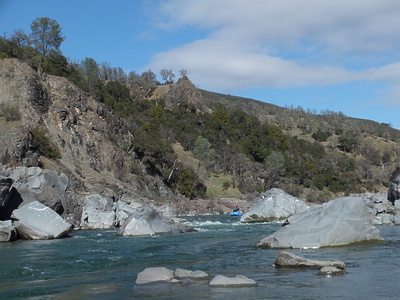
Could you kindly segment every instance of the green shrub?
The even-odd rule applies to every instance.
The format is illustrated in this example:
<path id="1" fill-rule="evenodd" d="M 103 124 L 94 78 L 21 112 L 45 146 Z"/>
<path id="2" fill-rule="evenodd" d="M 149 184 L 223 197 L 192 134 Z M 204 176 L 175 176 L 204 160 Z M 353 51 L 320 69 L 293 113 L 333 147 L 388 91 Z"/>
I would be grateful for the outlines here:
<path id="1" fill-rule="evenodd" d="M 0 112 L 1 116 L 5 118 L 7 122 L 8 121 L 17 121 L 21 119 L 21 117 L 18 106 L 8 105 L 2 104 L 0 107 Z"/>
<path id="2" fill-rule="evenodd" d="M 38 127 L 34 127 L 31 132 L 34 138 L 38 144 L 39 146 L 40 153 L 45 156 L 51 159 L 59 159 L 62 157 L 59 149 L 51 143 L 50 139 L 47 137 L 45 129 Z"/>
<path id="3" fill-rule="evenodd" d="M 226 190 L 230 188 L 230 182 L 226 181 L 224 181 L 223 184 L 223 189 Z"/>

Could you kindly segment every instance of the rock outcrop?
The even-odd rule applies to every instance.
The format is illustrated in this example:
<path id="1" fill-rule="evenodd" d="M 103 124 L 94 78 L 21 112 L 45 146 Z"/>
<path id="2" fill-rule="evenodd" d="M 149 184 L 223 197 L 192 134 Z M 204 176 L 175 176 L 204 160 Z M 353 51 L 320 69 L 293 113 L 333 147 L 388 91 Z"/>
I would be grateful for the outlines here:
<path id="1" fill-rule="evenodd" d="M 12 218 L 17 219 L 14 223 L 19 235 L 25 239 L 51 239 L 63 237 L 69 234 L 72 230 L 72 225 L 64 221 L 56 212 L 37 201 L 33 201 L 20 207 L 12 212 Z"/>
<path id="2" fill-rule="evenodd" d="M 64 205 L 68 200 L 67 189 L 69 185 L 69 179 L 65 174 L 55 171 L 47 170 L 37 167 L 25 167 L 7 168 L 3 168 L 2 174 L 13 181 L 12 187 L 16 189 L 23 200 L 23 203 L 26 204 L 34 201 L 38 201 L 54 210 L 60 214 L 64 212 Z"/>
<path id="3" fill-rule="evenodd" d="M 314 248 L 344 245 L 358 242 L 382 240 L 378 229 L 372 223 L 371 217 L 367 208 L 362 198 L 358 197 L 345 197 L 330 201 L 321 205 L 311 207 L 306 211 L 300 214 L 294 215 L 288 218 L 288 224 L 269 236 L 259 241 L 255 246 L 261 248 Z"/>
<path id="4" fill-rule="evenodd" d="M 34 70 L 24 63 L 15 59 L 1 59 L 0 64 L 0 107 L 11 108 L 20 116 L 14 121 L 0 126 L 0 135 L 5 143 L 0 143 L 0 157 L 4 165 L 35 167 L 39 165 L 46 169 L 51 169 L 68 176 L 70 193 L 68 203 L 62 206 L 76 211 L 76 213 L 62 212 L 63 216 L 77 226 L 81 219 L 81 195 L 96 194 L 104 195 L 111 189 L 119 200 L 127 195 L 138 201 L 155 205 L 170 203 L 179 207 L 185 207 L 186 199 L 174 193 L 164 184 L 163 179 L 154 172 L 148 171 L 154 169 L 149 159 L 142 159 L 132 150 L 136 142 L 126 123 L 104 105 L 77 87 L 65 78 L 50 75 L 40 76 Z M 41 128 L 53 149 L 58 149 L 62 158 L 51 159 L 41 156 L 40 145 L 32 133 L 34 128 Z M 53 203 L 44 203 L 59 212 L 61 199 L 48 198 Z M 111 203 L 113 199 L 107 197 Z"/>
<path id="5" fill-rule="evenodd" d="M 297 198 L 292 196 L 280 189 L 275 188 L 263 193 L 259 198 L 255 199 L 253 204 L 250 206 L 248 211 L 241 216 L 240 221 L 244 223 L 263 222 L 270 222 L 276 220 L 280 220 L 285 219 L 294 214 L 304 212 L 309 207 L 303 201 Z"/>

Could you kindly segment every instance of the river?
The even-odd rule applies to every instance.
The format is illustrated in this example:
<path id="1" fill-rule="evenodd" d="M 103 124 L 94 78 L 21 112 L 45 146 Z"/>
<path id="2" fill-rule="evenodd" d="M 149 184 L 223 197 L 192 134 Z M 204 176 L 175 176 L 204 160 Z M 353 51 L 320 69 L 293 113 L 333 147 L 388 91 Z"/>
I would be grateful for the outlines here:
<path id="1" fill-rule="evenodd" d="M 262 238 L 277 230 L 282 225 L 277 223 L 241 224 L 238 217 L 223 216 L 205 216 L 188 218 L 189 223 L 199 232 L 184 234 L 141 237 L 118 237 L 113 230 L 101 231 L 74 231 L 69 238 L 53 240 L 35 241 L 19 241 L 8 243 L 0 243 L 0 299 L 231 299 L 400 299 L 400 226 L 388 226 L 380 227 L 381 234 L 385 241 L 368 244 L 312 250 L 288 250 L 296 254 L 310 259 L 329 260 L 337 259 L 345 262 L 348 274 L 342 276 L 326 277 L 316 276 L 316 270 L 276 269 L 271 266 L 279 250 L 257 249 L 252 246 Z M 171 269 L 182 268 L 190 270 L 202 270 L 211 275 L 221 274 L 227 276 L 244 275 L 256 281 L 259 286 L 242 288 L 211 288 L 207 284 L 195 282 L 189 285 L 164 283 L 148 285 L 135 285 L 137 274 L 146 268 L 158 266 L 166 267 Z"/>

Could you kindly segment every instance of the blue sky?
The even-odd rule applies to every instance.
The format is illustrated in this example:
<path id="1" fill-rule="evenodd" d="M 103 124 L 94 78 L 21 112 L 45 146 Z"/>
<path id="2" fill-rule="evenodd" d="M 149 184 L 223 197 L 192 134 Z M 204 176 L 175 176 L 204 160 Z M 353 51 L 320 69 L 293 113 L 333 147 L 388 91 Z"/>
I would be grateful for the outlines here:
<path id="1" fill-rule="evenodd" d="M 172 69 L 177 76 L 180 69 L 186 69 L 192 82 L 202 89 L 252 98 L 282 106 L 299 106 L 319 112 L 323 110 L 339 111 L 348 116 L 388 123 L 400 130 L 400 37 L 400 2 L 396 0 L 338 0 L 332 1 L 310 0 L 295 1 L 291 0 L 110 0 L 0 0 L 0 34 L 12 34 L 15 29 L 21 29 L 30 34 L 30 24 L 36 17 L 50 17 L 59 23 L 66 38 L 61 47 L 63 54 L 73 61 L 80 61 L 90 56 L 99 63 L 108 62 L 114 67 L 122 67 L 126 72 L 133 71 L 140 73 L 149 69 L 158 74 L 161 69 Z"/>

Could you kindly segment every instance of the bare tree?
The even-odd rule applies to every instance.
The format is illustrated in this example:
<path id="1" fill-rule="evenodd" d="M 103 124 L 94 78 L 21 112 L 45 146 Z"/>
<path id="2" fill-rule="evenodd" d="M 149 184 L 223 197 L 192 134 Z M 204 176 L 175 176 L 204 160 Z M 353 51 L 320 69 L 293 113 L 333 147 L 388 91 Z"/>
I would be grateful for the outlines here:
<path id="1" fill-rule="evenodd" d="M 188 73 L 188 71 L 184 69 L 180 69 L 182 70 L 179 70 L 179 75 L 180 73 L 181 78 L 187 77 Z"/>

